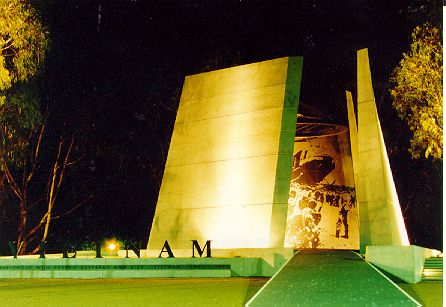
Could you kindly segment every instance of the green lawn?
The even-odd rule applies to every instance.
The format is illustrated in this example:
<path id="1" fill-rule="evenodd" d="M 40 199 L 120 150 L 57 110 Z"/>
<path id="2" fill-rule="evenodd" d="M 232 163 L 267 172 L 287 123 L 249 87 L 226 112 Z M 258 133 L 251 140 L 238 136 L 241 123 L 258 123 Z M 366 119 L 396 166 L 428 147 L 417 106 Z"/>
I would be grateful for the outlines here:
<path id="1" fill-rule="evenodd" d="M 95 279 L 91 280 L 73 279 L 0 279 L 0 292 L 1 306 L 18 306 L 22 307 L 43 306 L 80 306 L 84 307 L 93 306 L 243 306 L 261 287 L 268 279 L 264 278 L 165 278 L 163 279 Z M 398 285 L 425 306 L 432 307 L 442 306 L 442 282 L 422 282 L 415 285 L 405 284 Z"/>
<path id="2" fill-rule="evenodd" d="M 41 306 L 80 306 L 84 307 L 93 306 L 243 306 L 261 287 L 269 279 L 265 278 L 167 278 L 163 279 L 96 279 L 92 280 L 72 279 L 0 279 L 0 292 L 1 306 L 18 306 L 22 307 Z"/>
<path id="3" fill-rule="evenodd" d="M 417 284 L 398 284 L 401 288 L 424 306 L 427 307 L 439 307 L 443 306 L 443 282 L 439 281 L 424 281 Z"/>

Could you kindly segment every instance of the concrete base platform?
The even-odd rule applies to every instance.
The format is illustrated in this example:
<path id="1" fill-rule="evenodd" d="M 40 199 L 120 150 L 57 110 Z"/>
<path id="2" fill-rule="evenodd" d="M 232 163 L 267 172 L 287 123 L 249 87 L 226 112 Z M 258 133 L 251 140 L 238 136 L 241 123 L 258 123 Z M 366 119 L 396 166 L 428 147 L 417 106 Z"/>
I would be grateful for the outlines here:
<path id="1" fill-rule="evenodd" d="M 441 252 L 439 251 L 412 245 L 408 246 L 367 246 L 365 256 L 366 260 L 374 265 L 408 283 L 416 283 L 420 282 L 422 278 L 423 266 L 426 258 L 435 257 Z"/>
<path id="2" fill-rule="evenodd" d="M 61 254 L 46 255 L 45 259 L 40 259 L 38 255 L 13 257 L 0 257 L 0 278 L 130 278 L 199 277 L 250 277 L 254 276 L 265 277 L 270 277 L 289 259 L 294 255 L 294 251 L 289 249 L 263 249 L 244 249 L 231 251 L 219 250 L 213 251 L 213 258 L 158 258 L 160 251 L 141 251 L 142 258 L 138 258 L 133 254 L 129 253 L 130 258 L 125 258 L 125 251 L 114 257 L 94 258 L 96 252 L 78 252 L 77 258 L 62 258 Z M 186 256 L 192 251 L 180 250 L 173 250 L 174 256 Z"/>
<path id="3" fill-rule="evenodd" d="M 375 268 L 353 252 L 345 251 L 299 251 L 245 306 L 370 306 L 422 306 L 392 282 Z"/>

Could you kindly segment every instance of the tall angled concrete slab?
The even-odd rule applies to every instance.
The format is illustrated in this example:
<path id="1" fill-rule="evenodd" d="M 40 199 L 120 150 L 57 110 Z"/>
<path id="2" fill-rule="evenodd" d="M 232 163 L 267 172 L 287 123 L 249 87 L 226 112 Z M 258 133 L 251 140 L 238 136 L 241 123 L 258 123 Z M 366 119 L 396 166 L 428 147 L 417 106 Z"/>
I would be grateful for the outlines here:
<path id="1" fill-rule="evenodd" d="M 346 96 L 348 115 L 349 130 L 350 140 L 351 152 L 353 163 L 353 165 L 359 165 L 358 162 L 358 132 L 355 113 L 354 108 L 353 98 L 352 97 L 352 93 L 346 90 Z M 354 168 L 355 186 L 358 187 L 357 178 L 360 175 L 356 172 L 358 168 Z"/>
<path id="2" fill-rule="evenodd" d="M 353 173 L 355 186 L 356 198 L 356 203 L 359 207 L 358 191 L 359 181 L 359 163 L 358 158 L 358 130 L 354 105 L 352 93 L 346 90 L 346 97 L 348 116 L 350 143 L 351 152 L 353 168 Z M 360 238 L 361 241 L 364 232 L 368 232 L 368 226 L 363 219 L 360 218 L 359 220 Z M 359 213 L 361 213 L 361 208 L 359 208 Z M 362 220 L 365 224 L 360 224 Z"/>
<path id="3" fill-rule="evenodd" d="M 358 101 L 358 156 L 356 166 L 354 163 L 355 173 L 359 173 L 357 191 L 360 215 L 360 234 L 361 250 L 365 252 L 365 245 L 409 245 L 409 241 L 397 195 L 378 117 L 372 83 L 367 49 L 362 49 L 357 52 L 357 79 Z"/>
<path id="4" fill-rule="evenodd" d="M 283 247 L 297 110 L 299 98 L 302 61 L 301 57 L 288 57 L 204 73 L 186 77 L 178 111 L 147 249 L 161 249 L 166 239 L 174 249 L 191 248 L 191 240 L 198 240 L 200 244 L 212 239 L 212 248 L 246 248 Z"/>

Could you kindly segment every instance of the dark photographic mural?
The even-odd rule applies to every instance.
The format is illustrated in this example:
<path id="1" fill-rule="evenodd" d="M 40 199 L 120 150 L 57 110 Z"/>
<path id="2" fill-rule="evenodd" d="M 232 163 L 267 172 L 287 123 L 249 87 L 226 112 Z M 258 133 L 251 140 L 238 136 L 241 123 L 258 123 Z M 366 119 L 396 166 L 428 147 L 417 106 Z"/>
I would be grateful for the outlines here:
<path id="1" fill-rule="evenodd" d="M 341 126 L 321 124 L 312 124 L 311 129 L 301 129 L 301 136 L 298 129 L 294 147 L 294 155 L 290 188 L 285 245 L 301 248 L 359 249 L 359 237 L 358 214 L 356 203 L 352 163 L 347 129 Z"/>

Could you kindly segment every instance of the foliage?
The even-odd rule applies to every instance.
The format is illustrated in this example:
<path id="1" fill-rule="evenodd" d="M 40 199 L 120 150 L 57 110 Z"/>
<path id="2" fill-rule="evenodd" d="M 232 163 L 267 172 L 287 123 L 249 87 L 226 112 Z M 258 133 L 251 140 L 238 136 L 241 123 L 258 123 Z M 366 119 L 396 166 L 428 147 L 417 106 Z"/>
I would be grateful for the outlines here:
<path id="1" fill-rule="evenodd" d="M 10 162 L 17 164 L 23 159 L 29 145 L 29 136 L 32 131 L 36 130 L 37 125 L 41 120 L 41 115 L 38 100 L 35 95 L 36 89 L 33 84 L 21 84 L 14 87 L 14 89 L 10 90 L 7 97 L 8 102 L 1 107 L 2 112 L 0 116 L 0 133 L 1 137 L 0 152 L 0 160 Z"/>
<path id="2" fill-rule="evenodd" d="M 1 52 L 0 57 L 0 90 L 3 92 L 11 87 L 15 82 L 28 80 L 31 76 L 35 75 L 41 66 L 44 59 L 46 50 L 48 46 L 48 33 L 41 23 L 38 15 L 34 9 L 24 0 L 0 0 L 0 48 Z"/>
<path id="3" fill-rule="evenodd" d="M 393 100 L 393 105 L 401 119 L 405 120 L 413 134 L 411 141 L 411 147 L 409 150 L 413 158 L 419 158 L 424 153 L 425 158 L 442 159 L 443 137 L 443 108 L 442 85 L 442 50 L 440 30 L 427 23 L 421 26 L 417 26 L 412 33 L 412 43 L 409 52 L 403 54 L 403 58 L 391 77 L 391 81 L 395 86 L 391 89 L 391 93 Z"/>
<path id="4" fill-rule="evenodd" d="M 40 18 L 36 11 L 24 0 L 0 0 L 0 127 L 0 143 L 1 161 L 16 162 L 21 159 L 28 145 L 28 136 L 31 131 L 36 129 L 41 119 L 37 92 L 34 78 L 42 66 L 49 43 L 47 31 L 41 23 Z"/>
<path id="5" fill-rule="evenodd" d="M 58 153 L 54 163 L 53 170 L 48 177 L 46 190 L 40 198 L 32 197 L 34 193 L 31 183 L 38 168 L 38 161 L 45 125 L 42 121 L 40 106 L 40 88 L 38 82 L 40 73 L 49 44 L 48 32 L 41 22 L 41 18 L 37 12 L 30 4 L 30 0 L 0 0 L 0 165 L 2 184 L 6 181 L 17 200 L 19 213 L 17 235 L 17 242 L 20 253 L 24 253 L 28 243 L 40 239 L 45 240 L 52 217 L 52 213 L 69 158 L 73 142 L 59 141 Z M 45 212 L 35 226 L 30 214 L 38 212 L 38 205 L 43 200 Z"/>

